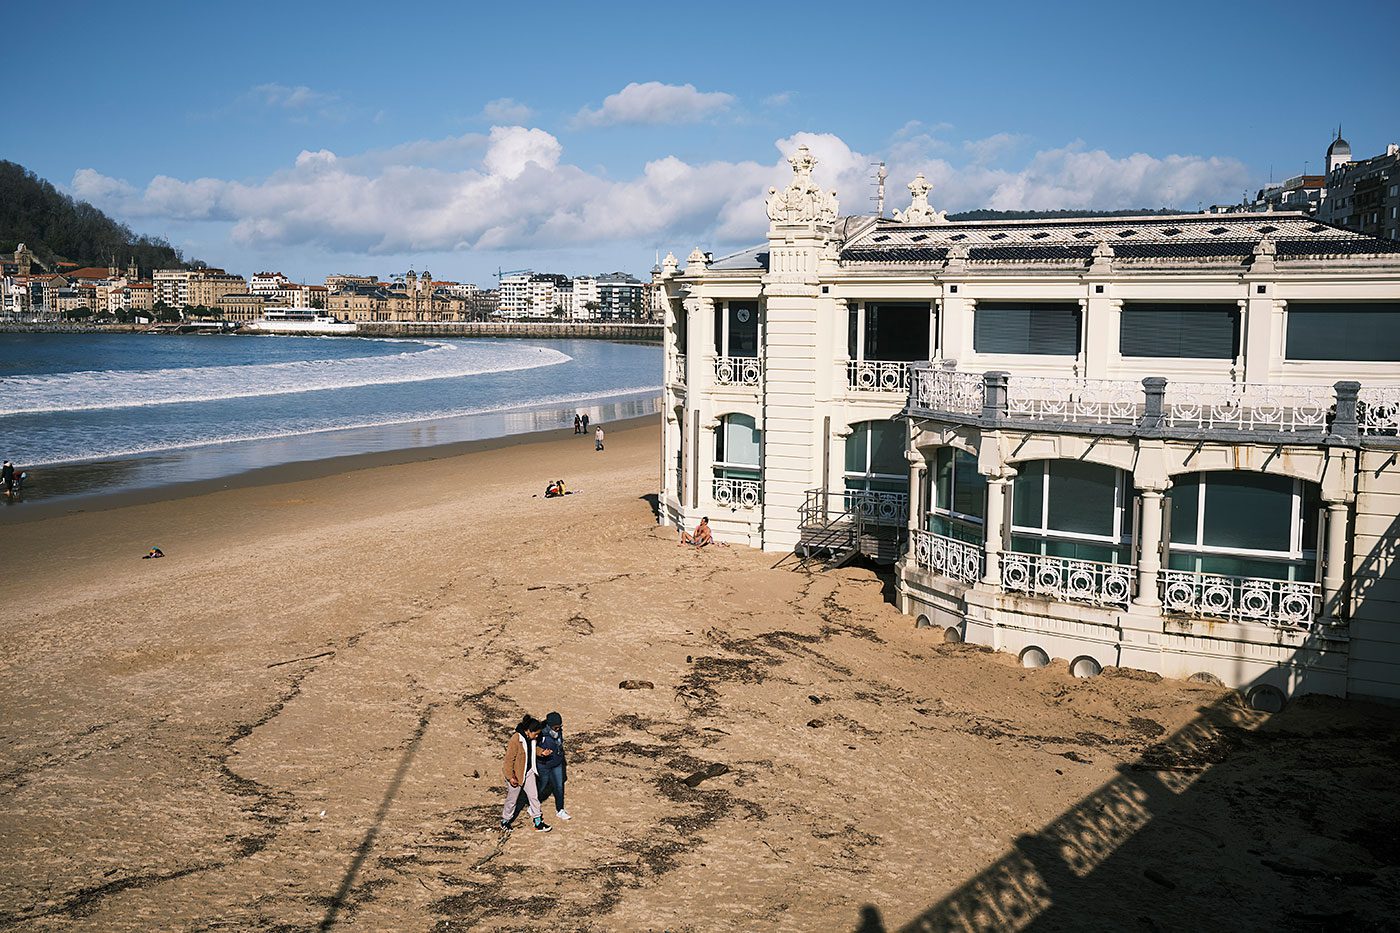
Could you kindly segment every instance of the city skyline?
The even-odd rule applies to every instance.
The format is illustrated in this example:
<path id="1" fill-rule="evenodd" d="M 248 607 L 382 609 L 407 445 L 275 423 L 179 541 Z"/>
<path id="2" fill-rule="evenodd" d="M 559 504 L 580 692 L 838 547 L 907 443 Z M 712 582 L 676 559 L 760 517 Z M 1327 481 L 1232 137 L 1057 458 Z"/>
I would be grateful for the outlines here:
<path id="1" fill-rule="evenodd" d="M 40 68 L 43 49 L 28 42 L 14 48 L 15 74 L 44 74 L 45 96 L 86 105 L 42 108 L 13 125 L 6 156 L 144 233 L 166 236 L 187 255 L 247 273 L 274 268 L 304 282 L 330 274 L 431 269 L 441 278 L 488 285 L 498 268 L 645 274 L 657 251 L 737 248 L 762 239 L 762 195 L 788 173 L 785 157 L 800 144 L 811 146 L 845 213 L 873 212 L 870 162 L 889 162 L 888 209 L 907 204 L 906 183 L 920 170 L 934 183 L 933 204 L 945 210 L 1172 207 L 1190 212 L 1320 166 L 1331 128 L 1339 123 L 1360 158 L 1382 151 L 1400 129 L 1400 102 L 1346 90 L 1386 85 L 1384 56 L 1348 61 L 1323 25 L 1307 54 L 1270 38 L 1280 24 L 1303 22 L 1315 6 L 1299 4 L 1179 5 L 1179 30 L 1164 29 L 1148 12 L 1090 3 L 1073 14 L 1026 5 L 1000 8 L 996 20 L 973 11 L 892 4 L 873 22 L 828 8 L 726 9 L 663 19 L 654 8 L 620 5 L 585 19 L 560 6 L 527 22 L 506 11 L 435 8 L 386 24 L 355 5 L 259 6 L 218 28 L 248 34 L 212 58 L 203 39 L 211 26 L 179 16 L 176 6 L 146 3 L 136 15 L 64 36 L 82 68 Z M 1352 12 L 1376 28 L 1400 25 L 1395 6 L 1378 2 Z M 158 49 L 160 68 L 131 67 L 132 48 Z M 104 100 L 91 102 L 91 82 L 101 73 Z"/>

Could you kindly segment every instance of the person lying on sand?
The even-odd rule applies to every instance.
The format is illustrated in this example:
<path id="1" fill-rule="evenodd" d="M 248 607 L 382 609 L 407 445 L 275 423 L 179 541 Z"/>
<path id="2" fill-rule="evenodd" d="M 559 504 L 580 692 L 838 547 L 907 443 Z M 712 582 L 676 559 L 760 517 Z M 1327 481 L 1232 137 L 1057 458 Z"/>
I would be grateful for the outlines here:
<path id="1" fill-rule="evenodd" d="M 680 545 L 692 545 L 698 548 L 702 548 L 715 542 L 708 523 L 708 517 L 702 517 L 693 534 L 681 533 Z"/>

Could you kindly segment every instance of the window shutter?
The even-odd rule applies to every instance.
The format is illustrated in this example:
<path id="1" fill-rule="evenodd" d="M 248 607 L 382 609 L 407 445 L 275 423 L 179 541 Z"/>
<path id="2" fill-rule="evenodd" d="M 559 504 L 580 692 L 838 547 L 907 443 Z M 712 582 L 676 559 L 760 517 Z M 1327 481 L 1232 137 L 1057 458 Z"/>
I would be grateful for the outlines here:
<path id="1" fill-rule="evenodd" d="M 1131 303 L 1124 306 L 1120 322 L 1120 353 L 1126 357 L 1233 359 L 1238 355 L 1239 339 L 1239 311 L 1237 306 L 1222 304 L 1167 305 Z"/>
<path id="2" fill-rule="evenodd" d="M 974 311 L 974 350 L 979 354 L 1078 355 L 1080 342 L 1080 309 L 1077 303 L 1038 303 L 980 302 Z"/>
<path id="3" fill-rule="evenodd" d="M 1369 361 L 1400 362 L 1400 303 L 1361 302 L 1314 303 L 1290 302 L 1287 311 L 1286 359 L 1294 360 Z"/>

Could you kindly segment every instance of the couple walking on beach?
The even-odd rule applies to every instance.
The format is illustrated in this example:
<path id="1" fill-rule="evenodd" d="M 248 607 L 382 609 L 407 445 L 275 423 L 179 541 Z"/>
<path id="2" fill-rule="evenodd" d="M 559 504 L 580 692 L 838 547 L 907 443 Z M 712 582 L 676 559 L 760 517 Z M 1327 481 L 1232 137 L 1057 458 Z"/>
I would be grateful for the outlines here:
<path id="1" fill-rule="evenodd" d="M 553 828 L 544 822 L 541 800 L 553 796 L 558 817 L 562 820 L 572 819 L 564 805 L 564 789 L 567 776 L 561 714 L 551 711 L 542 721 L 528 715 L 524 716 L 512 734 L 507 746 L 503 770 L 507 786 L 501 821 L 501 830 L 509 831 L 515 818 L 523 807 L 527 806 L 536 832 L 550 832 Z"/>
<path id="2" fill-rule="evenodd" d="M 586 413 L 576 413 L 574 420 L 574 434 L 587 434 L 589 423 L 589 415 Z"/>

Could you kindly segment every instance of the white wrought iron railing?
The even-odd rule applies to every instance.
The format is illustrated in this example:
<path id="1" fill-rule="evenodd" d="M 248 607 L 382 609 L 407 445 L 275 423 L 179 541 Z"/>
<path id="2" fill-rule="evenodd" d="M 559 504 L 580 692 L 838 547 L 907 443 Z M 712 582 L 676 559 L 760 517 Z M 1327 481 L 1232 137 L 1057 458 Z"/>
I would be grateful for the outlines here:
<path id="1" fill-rule="evenodd" d="M 984 550 L 981 545 L 966 542 L 932 532 L 915 530 L 913 536 L 915 563 L 917 567 L 973 585 L 981 579 L 983 570 Z"/>
<path id="2" fill-rule="evenodd" d="M 718 385 L 759 386 L 762 373 L 761 359 L 754 357 L 722 357 L 715 357 L 715 380 Z"/>
<path id="3" fill-rule="evenodd" d="M 1109 424 L 1132 424 L 1139 419 L 1145 405 L 1144 385 L 1136 381 L 1075 378 L 1010 376 L 1007 381 L 1007 416 L 1011 418 L 1063 422 Z"/>
<path id="4" fill-rule="evenodd" d="M 1246 577 L 1188 571 L 1163 570 L 1160 579 L 1161 597 L 1164 611 L 1200 617 L 1216 618 L 1234 622 L 1255 622 L 1278 626 L 1308 626 L 1317 616 L 1320 609 L 1320 588 L 1318 583 Z"/>
<path id="5" fill-rule="evenodd" d="M 713 480 L 712 497 L 717 505 L 722 507 L 751 509 L 759 506 L 762 501 L 761 483 L 757 480 L 725 478 L 717 477 Z"/>
<path id="6" fill-rule="evenodd" d="M 1005 551 L 1001 557 L 1002 586 L 1005 591 L 1106 606 L 1127 607 L 1131 599 L 1135 568 L 1131 565 Z"/>
<path id="7" fill-rule="evenodd" d="M 909 362 L 857 360 L 850 360 L 847 364 L 847 384 L 849 389 L 856 391 L 888 392 L 907 393 L 909 389 L 911 366 Z"/>
<path id="8" fill-rule="evenodd" d="M 1362 435 L 1381 436 L 1395 436 L 1400 434 L 1400 387 L 1363 387 L 1358 394 L 1358 416 L 1359 430 Z"/>
<path id="9" fill-rule="evenodd" d="M 1163 404 L 1165 426 L 1176 428 L 1255 430 L 1282 432 L 1310 432 L 1326 430 L 1329 413 L 1335 402 L 1333 386 L 1247 384 L 1243 383 L 1197 383 L 1168 381 Z"/>
<path id="10" fill-rule="evenodd" d="M 671 374 L 671 382 L 681 384 L 686 383 L 687 373 L 687 359 L 685 354 L 676 354 L 673 360 Z"/>
<path id="11" fill-rule="evenodd" d="M 899 525 L 907 522 L 909 496 L 905 493 L 862 490 L 846 490 L 845 495 L 845 506 L 846 510 L 859 516 L 864 522 L 883 525 Z"/>
<path id="12" fill-rule="evenodd" d="M 913 369 L 912 378 L 911 407 L 928 411 L 981 415 L 984 403 L 984 379 L 981 373 L 961 372 L 945 368 Z"/>

